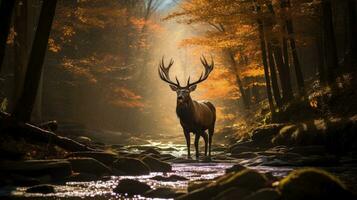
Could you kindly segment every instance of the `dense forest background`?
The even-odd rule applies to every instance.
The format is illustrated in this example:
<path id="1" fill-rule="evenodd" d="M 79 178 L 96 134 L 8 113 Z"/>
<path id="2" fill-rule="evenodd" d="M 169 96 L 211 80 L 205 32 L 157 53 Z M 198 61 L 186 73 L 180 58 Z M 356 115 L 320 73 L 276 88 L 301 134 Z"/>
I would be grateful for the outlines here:
<path id="1" fill-rule="evenodd" d="M 102 130 L 109 134 L 136 133 L 151 135 L 174 135 L 181 134 L 181 129 L 175 114 L 175 94 L 158 78 L 157 65 L 162 57 L 175 59 L 174 73 L 182 80 L 193 74 L 198 76 L 202 69 L 198 58 L 202 55 L 213 56 L 216 66 L 209 80 L 199 86 L 197 92 L 193 93 L 193 99 L 207 99 L 213 101 L 217 108 L 218 114 L 217 129 L 222 130 L 228 127 L 243 130 L 256 123 L 296 120 L 306 109 L 327 117 L 333 111 L 327 105 L 326 96 L 344 88 L 351 84 L 356 64 L 356 2 L 352 0 L 218 0 L 214 1 L 204 0 L 172 1 L 166 0 L 129 0 L 123 1 L 101 0 L 59 0 L 57 5 L 36 99 L 30 121 L 37 123 L 55 119 L 59 122 L 61 130 L 69 127 L 89 130 Z M 27 64 L 41 9 L 42 2 L 38 0 L 16 0 L 14 6 L 1 71 L 1 109 L 11 113 L 20 97 L 23 89 Z M 296 104 L 303 105 L 302 109 Z M 291 110 L 293 104 L 295 110 Z"/>

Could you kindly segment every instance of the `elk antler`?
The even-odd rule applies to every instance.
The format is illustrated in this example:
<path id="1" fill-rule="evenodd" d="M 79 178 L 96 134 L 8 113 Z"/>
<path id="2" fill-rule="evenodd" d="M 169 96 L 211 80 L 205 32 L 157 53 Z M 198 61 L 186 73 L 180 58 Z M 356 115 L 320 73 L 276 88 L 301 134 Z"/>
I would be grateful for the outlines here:
<path id="1" fill-rule="evenodd" d="M 195 85 L 201 82 L 202 82 L 207 79 L 209 75 L 212 71 L 214 67 L 214 63 L 213 58 L 211 58 L 212 60 L 211 64 L 208 64 L 208 63 L 205 57 L 203 55 L 200 59 L 205 69 L 205 72 L 204 73 L 202 72 L 199 79 L 196 81 L 192 83 L 190 83 L 190 76 L 188 79 L 186 87 L 188 88 L 193 85 Z"/>
<path id="2" fill-rule="evenodd" d="M 172 85 L 174 85 L 179 88 L 181 88 L 180 84 L 176 76 L 175 78 L 177 83 L 174 83 L 174 82 L 170 80 L 169 73 L 169 71 L 174 62 L 173 59 L 170 59 L 170 62 L 168 66 L 166 68 L 164 62 L 164 58 L 163 56 L 162 60 L 159 65 L 158 72 L 161 79 L 166 82 Z"/>

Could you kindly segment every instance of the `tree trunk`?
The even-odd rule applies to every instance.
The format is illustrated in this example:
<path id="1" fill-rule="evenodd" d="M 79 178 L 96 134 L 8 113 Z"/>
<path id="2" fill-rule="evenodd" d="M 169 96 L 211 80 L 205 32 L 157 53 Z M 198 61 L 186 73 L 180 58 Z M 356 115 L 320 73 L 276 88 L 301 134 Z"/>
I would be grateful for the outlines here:
<path id="1" fill-rule="evenodd" d="M 283 58 L 282 55 L 282 50 L 280 46 L 278 41 L 273 41 L 272 46 L 274 58 L 276 62 L 277 68 L 279 72 L 279 77 L 281 84 L 282 92 L 283 96 L 282 101 L 285 103 L 292 99 L 293 97 L 292 87 L 290 78 L 290 74 L 289 69 L 286 69 L 286 67 L 284 64 Z"/>
<path id="2" fill-rule="evenodd" d="M 304 95 L 305 91 L 304 87 L 304 80 L 301 68 L 300 63 L 297 52 L 295 39 L 294 36 L 294 31 L 293 22 L 290 16 L 289 15 L 285 22 L 288 35 L 289 35 L 289 39 L 292 52 L 293 60 L 295 71 L 297 83 L 299 89 L 299 93 L 300 95 Z M 280 3 L 282 9 L 289 9 L 290 11 L 291 5 L 290 0 L 281 0 Z"/>
<path id="3" fill-rule="evenodd" d="M 54 17 L 57 0 L 45 0 L 43 3 L 35 36 L 27 68 L 27 72 L 25 77 L 24 88 L 20 97 L 15 107 L 14 115 L 17 120 L 26 122 L 30 120 L 31 115 L 34 105 L 37 93 L 37 91 L 42 71 L 42 67 L 46 52 L 47 48 L 48 40 L 50 34 L 52 22 Z"/>
<path id="4" fill-rule="evenodd" d="M 323 16 L 322 14 L 323 20 L 323 26 L 325 49 L 325 56 L 327 67 L 327 80 L 329 84 L 333 84 L 335 81 L 336 76 L 335 75 L 335 70 L 338 66 L 338 62 L 337 51 L 335 35 L 334 31 L 333 20 L 331 4 L 331 0 L 323 0 L 322 3 L 322 8 Z"/>
<path id="5" fill-rule="evenodd" d="M 267 59 L 266 43 L 265 38 L 264 27 L 263 23 L 261 19 L 257 19 L 259 35 L 261 49 L 263 66 L 264 70 L 266 86 L 267 97 L 268 99 L 269 105 L 272 115 L 275 113 L 275 109 L 272 96 L 270 81 L 269 71 Z M 257 8 L 256 8 L 258 12 L 260 11 L 260 7 L 258 5 Z"/>
<path id="6" fill-rule="evenodd" d="M 14 87 L 13 102 L 17 102 L 22 92 L 26 70 L 26 66 L 28 59 L 28 40 L 27 42 L 28 35 L 27 18 L 28 20 L 27 7 L 28 0 L 16 0 L 15 10 L 14 29 L 16 33 L 14 44 L 14 58 L 15 56 L 14 63 Z"/>
<path id="7" fill-rule="evenodd" d="M 245 108 L 249 108 L 250 106 L 250 100 L 248 99 L 244 89 L 243 84 L 240 77 L 238 72 L 237 69 L 237 64 L 233 54 L 232 50 L 228 49 L 226 51 L 228 55 L 231 65 L 233 72 L 235 73 L 237 85 L 242 96 L 243 103 Z"/>
<path id="8" fill-rule="evenodd" d="M 317 54 L 318 64 L 317 62 L 318 68 L 318 76 L 321 84 L 326 84 L 326 73 L 324 59 L 324 52 L 323 41 L 322 34 L 317 34 L 316 38 L 315 38 L 317 50 Z"/>
<path id="9" fill-rule="evenodd" d="M 271 80 L 272 84 L 272 88 L 274 96 L 275 101 L 277 106 L 280 107 L 282 106 L 282 102 L 281 98 L 280 89 L 278 83 L 276 71 L 275 63 L 273 55 L 271 43 L 269 41 L 268 43 L 268 48 L 269 64 Z"/>
<path id="10" fill-rule="evenodd" d="M 349 0 L 348 2 L 349 14 L 349 18 L 348 16 L 349 22 L 349 42 L 350 46 L 349 53 L 350 59 L 352 63 L 352 65 L 355 65 L 357 61 L 357 57 L 356 59 L 357 53 L 357 38 L 356 40 L 357 34 L 357 26 L 356 17 L 357 19 L 356 12 L 356 1 L 354 0 Z"/>
<path id="11" fill-rule="evenodd" d="M 281 84 L 282 92 L 283 96 L 282 101 L 284 104 L 293 98 L 293 92 L 290 78 L 290 70 L 288 65 L 285 65 L 283 58 L 283 54 L 281 46 L 279 39 L 275 36 L 274 35 L 272 41 L 271 39 L 273 53 L 277 68 L 279 72 L 279 77 Z M 270 12 L 273 16 L 275 18 L 275 13 L 274 8 L 272 4 L 272 1 L 269 1 L 268 8 Z M 274 27 L 277 23 L 275 19 L 274 20 L 273 19 L 274 23 L 273 22 L 272 27 Z"/>
<path id="12" fill-rule="evenodd" d="M 0 26 L 0 71 L 1 71 L 4 58 L 5 54 L 6 44 L 8 36 L 10 29 L 11 19 L 15 0 L 1 0 L 0 5 L 0 17 L 1 21 Z"/>

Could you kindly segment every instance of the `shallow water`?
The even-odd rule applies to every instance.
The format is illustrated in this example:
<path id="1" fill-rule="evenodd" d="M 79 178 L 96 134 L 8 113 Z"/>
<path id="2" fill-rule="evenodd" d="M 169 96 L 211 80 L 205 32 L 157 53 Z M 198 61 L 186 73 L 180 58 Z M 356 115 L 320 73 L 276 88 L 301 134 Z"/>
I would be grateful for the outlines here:
<path id="1" fill-rule="evenodd" d="M 56 193 L 44 195 L 35 193 L 33 194 L 25 193 L 26 187 L 19 187 L 15 190 L 11 192 L 11 196 L 34 197 L 57 197 L 61 198 L 80 197 L 85 199 L 98 198 L 102 197 L 116 199 L 131 199 L 113 193 L 112 190 L 118 183 L 122 179 L 126 178 L 138 180 L 149 184 L 152 188 L 165 187 L 169 187 L 179 191 L 185 192 L 189 181 L 164 182 L 150 179 L 151 178 L 158 175 L 167 176 L 173 175 L 173 174 L 185 177 L 191 181 L 194 180 L 207 180 L 212 179 L 225 173 L 225 169 L 231 167 L 233 163 L 191 163 L 187 164 L 173 164 L 173 172 L 167 173 L 151 173 L 150 175 L 138 176 L 115 176 L 107 177 L 107 180 L 94 181 L 88 182 L 68 182 L 64 185 L 55 186 Z M 252 168 L 262 172 L 270 172 L 275 176 L 279 177 L 284 176 L 291 170 L 291 168 L 277 167 L 264 167 L 261 166 Z M 145 197 L 135 196 L 135 198 L 142 199 Z"/>
<path id="2" fill-rule="evenodd" d="M 188 183 L 190 181 L 199 180 L 206 180 L 213 179 L 224 174 L 226 169 L 232 166 L 235 163 L 229 163 L 225 162 L 219 163 L 207 163 L 195 162 L 197 163 L 172 164 L 172 172 L 168 173 L 151 173 L 150 175 L 138 176 L 110 176 L 98 181 L 84 182 L 68 182 L 64 185 L 59 185 L 55 186 L 56 193 L 50 194 L 36 194 L 26 193 L 26 187 L 10 188 L 0 191 L 0 196 L 9 195 L 16 197 L 43 198 L 45 199 L 50 198 L 66 198 L 75 199 L 79 198 L 84 199 L 133 199 L 118 195 L 112 191 L 119 182 L 122 179 L 126 178 L 138 180 L 149 184 L 152 188 L 165 187 L 170 187 L 177 191 L 186 192 Z M 153 142 L 149 145 L 131 146 L 123 147 L 123 150 L 133 153 L 137 153 L 150 147 L 159 147 L 162 153 L 168 153 L 173 155 L 176 157 L 186 157 L 186 149 L 185 145 L 181 145 L 169 143 L 159 143 Z M 274 176 L 279 177 L 285 176 L 293 168 L 283 167 L 275 167 L 258 166 L 254 167 L 249 167 L 264 173 L 270 173 Z M 171 175 L 177 175 L 189 179 L 189 181 L 185 181 L 167 182 L 152 180 L 151 178 L 158 175 L 167 177 Z M 143 197 L 135 196 L 134 199 L 146 199 Z M 223 153 L 214 150 L 213 155 Z M 243 163 L 248 160 L 242 160 L 241 162 Z"/>

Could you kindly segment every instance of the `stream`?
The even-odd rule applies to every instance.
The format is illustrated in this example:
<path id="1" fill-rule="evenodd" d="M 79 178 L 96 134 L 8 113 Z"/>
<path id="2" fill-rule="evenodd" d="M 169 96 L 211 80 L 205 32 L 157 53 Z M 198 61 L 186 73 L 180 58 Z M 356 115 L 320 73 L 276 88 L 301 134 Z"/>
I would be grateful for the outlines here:
<path id="1" fill-rule="evenodd" d="M 169 187 L 179 192 L 186 192 L 189 181 L 202 180 L 208 180 L 213 179 L 224 174 L 226 169 L 232 167 L 238 160 L 220 160 L 211 162 L 195 161 L 194 159 L 192 163 L 172 163 L 172 172 L 166 173 L 150 173 L 149 175 L 137 176 L 112 176 L 104 177 L 100 180 L 85 182 L 67 182 L 63 185 L 55 185 L 55 189 L 56 193 L 45 194 L 35 193 L 25 193 L 27 187 L 8 188 L 0 192 L 0 196 L 11 196 L 17 199 L 147 199 L 140 196 L 129 197 L 118 195 L 112 191 L 121 179 L 134 179 L 148 184 L 154 189 L 160 187 Z M 165 144 L 161 143 L 152 143 L 148 145 L 132 146 L 126 146 L 122 147 L 122 150 L 132 153 L 138 153 L 147 148 L 155 146 L 159 148 L 162 152 L 174 155 L 175 157 L 182 158 L 186 158 L 186 149 L 185 145 L 174 144 L 170 143 Z M 293 168 L 289 167 L 277 167 L 256 166 L 250 167 L 264 173 L 269 173 L 276 177 L 282 177 L 288 174 Z M 175 181 L 160 181 L 151 179 L 156 176 L 162 176 L 167 177 L 171 175 L 176 175 L 187 178 L 189 180 Z M 224 154 L 223 151 L 212 151 L 213 158 L 215 156 Z M 241 158 L 240 162 L 247 163 L 247 160 L 242 160 Z"/>
<path id="2" fill-rule="evenodd" d="M 223 152 L 225 148 L 216 146 L 212 152 L 212 161 L 206 161 L 202 158 L 198 161 L 194 159 L 186 161 L 186 145 L 169 143 L 151 142 L 150 144 L 142 145 L 122 146 L 118 148 L 120 152 L 124 152 L 137 154 L 148 149 L 153 148 L 157 149 L 163 154 L 170 154 L 186 162 L 170 163 L 172 166 L 172 172 L 163 173 L 155 172 L 148 175 L 136 176 L 107 176 L 97 180 L 85 182 L 66 182 L 60 185 L 54 185 L 55 193 L 44 194 L 36 193 L 25 193 L 28 187 L 4 188 L 0 189 L 0 200 L 3 197 L 14 199 L 149 199 L 138 195 L 131 197 L 114 193 L 113 189 L 117 186 L 121 179 L 133 179 L 149 184 L 153 190 L 162 187 L 167 187 L 172 189 L 177 192 L 186 193 L 189 181 L 201 181 L 213 179 L 224 174 L 226 169 L 231 167 L 235 164 L 240 164 L 279 179 L 285 176 L 291 171 L 297 168 L 285 165 L 279 160 L 272 160 L 267 156 L 259 156 L 248 159 L 238 159 L 229 157 L 229 154 Z M 322 168 L 338 176 L 344 181 L 348 183 L 353 189 L 357 182 L 354 175 L 357 169 L 356 167 L 339 165 Z M 167 177 L 175 175 L 188 180 L 154 180 L 156 176 L 161 177 Z M 268 166 L 264 163 L 274 163 L 274 166 Z M 201 156 L 203 152 L 201 149 Z"/>

